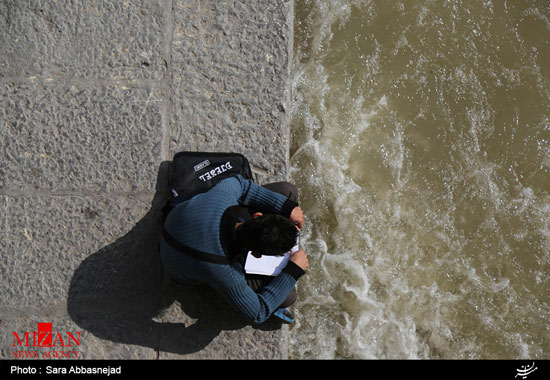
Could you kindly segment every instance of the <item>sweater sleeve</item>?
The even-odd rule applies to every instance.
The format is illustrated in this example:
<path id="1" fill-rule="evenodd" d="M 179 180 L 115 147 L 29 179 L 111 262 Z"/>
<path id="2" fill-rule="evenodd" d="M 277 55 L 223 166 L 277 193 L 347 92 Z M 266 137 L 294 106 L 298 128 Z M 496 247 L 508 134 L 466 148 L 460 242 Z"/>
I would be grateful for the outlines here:
<path id="1" fill-rule="evenodd" d="M 240 194 L 239 203 L 245 206 L 251 206 L 268 212 L 277 213 L 289 218 L 292 211 L 298 204 L 281 194 L 272 191 L 256 184 L 250 180 L 246 180 L 240 176 L 235 177 L 239 181 L 240 187 Z"/>
<path id="2" fill-rule="evenodd" d="M 263 288 L 261 292 L 257 293 L 248 286 L 243 276 L 239 276 L 233 287 L 225 289 L 225 299 L 245 317 L 254 323 L 264 323 L 271 315 L 286 299 L 296 284 L 296 280 L 290 273 L 282 272 L 272 280 L 268 285 Z"/>

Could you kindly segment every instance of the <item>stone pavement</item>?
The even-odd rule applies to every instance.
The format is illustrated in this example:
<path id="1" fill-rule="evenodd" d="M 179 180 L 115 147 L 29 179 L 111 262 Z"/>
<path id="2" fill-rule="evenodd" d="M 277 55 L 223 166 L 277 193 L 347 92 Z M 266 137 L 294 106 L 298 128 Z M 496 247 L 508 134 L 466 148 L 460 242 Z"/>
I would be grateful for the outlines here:
<path id="1" fill-rule="evenodd" d="M 180 150 L 235 151 L 248 156 L 259 184 L 286 178 L 288 169 L 289 111 L 290 88 L 289 77 L 292 36 L 292 0 L 88 0 L 84 1 L 0 0 L 0 144 L 3 150 L 0 160 L 0 255 L 0 358 L 9 359 L 27 352 L 78 351 L 78 359 L 287 358 L 287 329 L 276 324 L 249 326 L 210 290 L 175 285 L 164 277 L 158 254 L 160 211 L 166 189 L 166 163 Z M 52 323 L 52 333 L 81 332 L 80 346 L 41 348 L 14 346 L 14 331 L 22 338 L 26 332 L 36 332 L 40 323 Z"/>

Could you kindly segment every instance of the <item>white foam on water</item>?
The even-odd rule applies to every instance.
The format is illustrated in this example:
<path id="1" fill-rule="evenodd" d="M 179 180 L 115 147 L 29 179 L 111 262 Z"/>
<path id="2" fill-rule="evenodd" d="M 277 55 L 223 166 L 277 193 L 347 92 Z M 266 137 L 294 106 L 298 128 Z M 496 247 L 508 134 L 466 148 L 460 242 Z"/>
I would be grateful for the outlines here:
<path id="1" fill-rule="evenodd" d="M 547 75 L 512 30 L 507 41 L 487 26 L 504 22 L 503 11 L 521 22 L 538 22 L 547 29 L 549 12 L 531 5 L 511 14 L 522 3 L 508 2 L 509 10 L 489 1 L 466 9 L 451 1 L 444 5 L 401 2 L 391 5 L 381 1 L 311 1 L 297 12 L 299 36 L 295 54 L 291 179 L 298 185 L 307 223 L 300 241 L 311 259 L 308 274 L 299 284 L 299 300 L 294 310 L 298 321 L 291 329 L 291 356 L 297 358 L 533 358 L 550 356 L 549 306 L 545 299 L 550 289 L 550 207 L 549 154 L 548 117 L 543 110 L 550 105 Z M 510 66 L 504 52 L 514 46 L 528 64 Z M 531 80 L 532 103 L 514 102 Z M 485 52 L 491 44 L 501 46 L 497 52 Z M 512 105 L 508 109 L 495 102 L 497 98 Z M 546 54 L 540 45 L 537 54 Z"/>

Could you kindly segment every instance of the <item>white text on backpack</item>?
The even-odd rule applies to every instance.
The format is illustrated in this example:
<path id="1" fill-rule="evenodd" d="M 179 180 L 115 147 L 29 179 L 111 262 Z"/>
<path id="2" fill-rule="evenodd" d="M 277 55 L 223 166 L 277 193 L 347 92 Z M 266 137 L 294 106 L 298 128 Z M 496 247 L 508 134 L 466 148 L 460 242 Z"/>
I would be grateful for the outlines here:
<path id="1" fill-rule="evenodd" d="M 203 181 L 207 181 L 213 178 L 218 175 L 223 173 L 230 169 L 232 169 L 231 163 L 229 161 L 217 167 L 199 176 L 199 179 Z"/>

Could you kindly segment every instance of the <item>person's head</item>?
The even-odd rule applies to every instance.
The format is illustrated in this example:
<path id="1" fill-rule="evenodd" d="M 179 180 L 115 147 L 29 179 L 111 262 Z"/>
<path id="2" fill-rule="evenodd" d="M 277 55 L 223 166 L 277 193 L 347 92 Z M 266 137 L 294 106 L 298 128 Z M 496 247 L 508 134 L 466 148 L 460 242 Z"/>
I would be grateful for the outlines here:
<path id="1" fill-rule="evenodd" d="M 281 255 L 289 251 L 296 243 L 298 231 L 295 225 L 287 218 L 280 215 L 272 214 L 267 215 L 255 214 L 253 218 L 237 227 L 237 238 L 244 249 L 260 254 L 267 255 Z"/>

